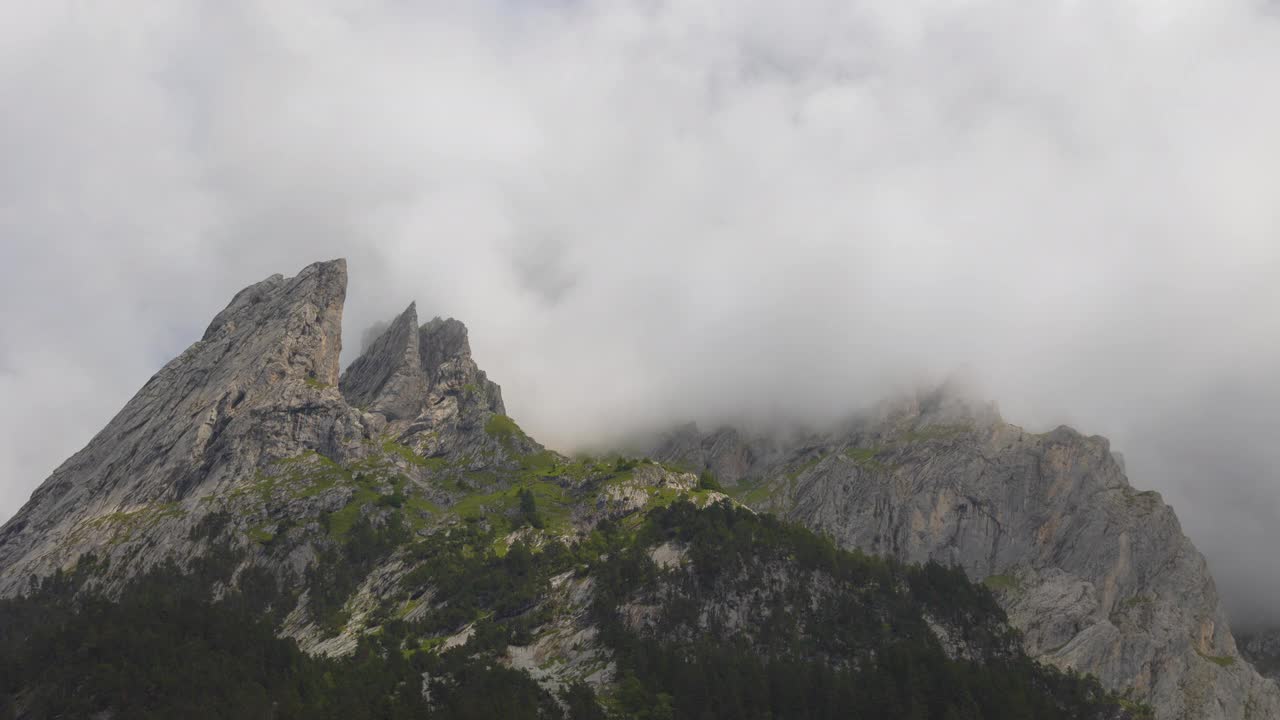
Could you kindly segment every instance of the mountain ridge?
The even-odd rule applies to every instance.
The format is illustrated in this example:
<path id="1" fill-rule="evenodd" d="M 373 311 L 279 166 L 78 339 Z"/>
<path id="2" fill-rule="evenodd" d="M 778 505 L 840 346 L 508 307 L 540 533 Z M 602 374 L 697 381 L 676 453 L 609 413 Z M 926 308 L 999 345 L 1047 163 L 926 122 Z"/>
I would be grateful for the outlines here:
<path id="1" fill-rule="evenodd" d="M 701 436 L 689 425 L 672 432 L 651 451 L 653 458 L 698 470 L 731 470 L 724 479 L 739 499 L 835 537 L 843 547 L 888 554 L 908 562 L 937 561 L 962 567 L 975 579 L 988 581 L 1024 637 L 1027 652 L 1045 662 L 1096 674 L 1111 688 L 1130 687 L 1155 707 L 1159 717 L 1268 717 L 1280 712 L 1275 685 L 1259 677 L 1236 647 L 1206 564 L 1158 493 L 1134 491 L 1105 437 L 1083 435 L 1065 425 L 1037 435 L 1005 422 L 991 404 L 974 404 L 946 387 L 879 406 L 839 430 L 786 444 L 723 427 Z"/>
<path id="2" fill-rule="evenodd" d="M 994 407 L 970 403 L 944 390 L 882 405 L 835 434 L 809 433 L 797 441 L 754 438 L 728 428 L 706 436 L 685 426 L 654 451 L 657 463 L 633 457 L 570 459 L 536 443 L 506 414 L 500 387 L 472 359 L 466 326 L 453 318 L 419 324 L 415 303 L 398 315 L 343 372 L 338 363 L 347 280 L 344 260 L 315 263 L 291 278 L 273 275 L 238 292 L 200 339 L 152 378 L 85 448 L 61 465 L 0 530 L 0 597 L 36 591 L 33 579 L 93 567 L 86 589 L 124 593 L 133 579 L 175 560 L 183 566 L 232 551 L 238 558 L 225 584 L 252 568 L 270 568 L 295 593 L 279 631 L 309 652 L 339 658 L 353 652 L 371 634 L 401 620 L 448 634 L 427 639 L 441 647 L 468 646 L 480 619 L 465 626 L 449 624 L 464 616 L 431 601 L 443 592 L 436 581 L 413 584 L 435 550 L 411 550 L 458 533 L 477 541 L 484 556 L 528 545 L 540 552 L 561 542 L 585 548 L 617 521 L 642 526 L 645 513 L 687 500 L 706 509 L 736 498 L 829 535 L 849 551 L 866 550 L 908 562 L 962 566 L 975 580 L 983 579 L 1024 634 L 1028 653 L 1063 668 L 1096 673 L 1108 688 L 1152 703 L 1159 717 L 1246 718 L 1280 714 L 1280 693 L 1239 658 L 1214 592 L 1207 568 L 1159 499 L 1133 492 L 1103 438 L 1086 438 L 1066 428 L 1033 437 L 999 419 Z M 1092 510 L 1120 524 L 1151 515 L 1157 537 L 1176 541 L 1173 556 L 1144 555 L 1121 573 L 1109 528 L 1091 526 Z M 554 640 L 562 632 L 578 638 L 591 663 L 609 654 L 596 638 L 601 629 L 562 618 L 538 629 L 532 645 L 573 659 L 581 654 Z M 551 688 L 587 680 L 605 688 L 612 674 L 571 662 L 538 680 Z M 1144 605 L 1139 596 L 1154 585 L 1133 579 L 1148 556 L 1161 558 L 1176 580 Z M 1181 614 L 1175 593 L 1201 583 L 1196 608 Z M 1069 550 L 1060 539 L 1084 531 L 1098 541 Z M 1128 527 L 1132 546 L 1146 548 L 1147 528 Z M 1102 506 L 1091 493 L 1098 488 L 1117 497 Z M 1049 516 L 1018 506 L 1041 500 Z M 931 626 L 939 644 L 956 633 Z M 986 475 L 986 467 L 1005 468 L 998 483 Z M 506 651 L 505 662 L 520 664 L 518 651 Z M 1157 638 L 1161 622 L 1175 627 Z M 1007 533 L 1001 523 L 1023 523 Z"/>

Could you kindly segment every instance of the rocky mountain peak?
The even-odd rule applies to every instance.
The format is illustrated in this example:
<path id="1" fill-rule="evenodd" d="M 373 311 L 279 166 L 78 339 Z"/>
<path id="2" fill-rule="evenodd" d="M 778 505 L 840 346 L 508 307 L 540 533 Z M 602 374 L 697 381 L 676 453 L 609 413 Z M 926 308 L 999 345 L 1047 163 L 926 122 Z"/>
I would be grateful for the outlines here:
<path id="1" fill-rule="evenodd" d="M 425 458 L 439 458 L 470 467 L 519 466 L 520 458 L 543 450 L 504 415 L 500 389 L 473 361 L 465 325 L 454 319 L 436 318 L 420 326 L 415 303 L 408 305 L 340 377 L 342 315 L 347 285 L 347 263 L 341 259 L 311 264 L 292 277 L 273 275 L 240 291 L 209 325 L 200 340 L 159 370 L 90 443 L 60 466 L 0 532 L 0 595 L 20 591 L 26 580 L 72 564 L 83 552 L 108 550 L 122 576 L 156 559 L 190 552 L 181 539 L 208 511 L 208 502 L 258 478 L 273 477 L 282 465 L 309 457 L 340 465 L 369 461 L 387 442 Z M 142 516 L 159 518 L 147 530 L 153 537 L 121 542 L 122 529 Z"/>
<path id="2" fill-rule="evenodd" d="M 420 360 L 416 303 L 411 303 L 351 365 L 342 375 L 339 385 L 341 392 L 350 404 L 380 415 L 390 421 L 414 418 L 421 411 L 429 384 Z"/>
<path id="3" fill-rule="evenodd" d="M 266 353 L 266 378 L 309 379 L 331 385 L 336 384 L 340 365 L 342 315 L 347 285 L 347 267 L 344 259 L 313 263 L 290 279 L 276 274 L 237 293 L 227 307 L 215 317 L 202 337 L 203 350 L 230 346 L 235 356 L 219 356 L 219 368 L 240 372 L 246 363 L 237 362 L 259 351 Z M 288 336 L 289 342 L 275 342 L 283 336 Z"/>
<path id="4" fill-rule="evenodd" d="M 90 443 L 60 466 L 0 532 L 0 591 L 10 591 L 29 574 L 44 574 L 100 542 L 101 518 L 116 517 L 149 503 L 188 503 L 256 471 L 262 464 L 310 450 L 338 457 L 367 431 L 337 391 L 343 305 L 347 286 L 347 264 L 341 259 L 309 265 L 291 279 L 276 274 L 239 292 L 195 344 L 159 370 Z"/>
<path id="5" fill-rule="evenodd" d="M 706 502 L 726 498 L 716 486 L 701 488 L 695 475 L 639 459 L 573 460 L 544 450 L 505 415 L 500 389 L 473 360 L 466 325 L 452 318 L 421 323 L 412 303 L 381 331 L 339 378 L 341 328 L 347 278 L 343 260 L 310 265 L 291 278 L 275 275 L 238 292 L 198 341 L 159 371 L 90 443 L 64 463 L 0 531 L 0 596 L 24 592 L 29 578 L 72 568 L 89 551 L 106 570 L 94 582 L 120 584 L 167 559 L 190 560 L 228 541 L 274 571 L 307 583 L 308 591 L 282 629 L 315 652 L 349 651 L 379 616 L 370 605 L 386 590 L 380 578 L 398 573 L 403 556 L 370 557 L 357 573 L 327 577 L 313 572 L 323 554 L 337 552 L 358 526 L 365 541 L 394 514 L 402 531 L 419 533 L 495 522 L 517 534 L 556 525 L 564 531 L 696 490 Z M 952 384 L 893 399 L 826 432 L 754 433 L 725 426 L 706 434 L 689 424 L 668 435 L 652 456 L 694 471 L 712 470 L 738 501 L 818 530 L 846 548 L 962 568 L 972 580 L 985 581 L 1019 630 L 1025 651 L 1045 663 L 1095 674 L 1106 686 L 1152 704 L 1160 718 L 1280 717 L 1280 691 L 1242 662 L 1205 563 L 1158 494 L 1132 488 L 1106 440 L 1064 427 L 1035 434 L 1004 422 L 996 409 Z M 353 628 L 335 637 L 315 624 L 325 617 L 343 623 L 345 605 Z M 348 583 L 326 600 L 325 588 L 344 576 Z"/>
<path id="6" fill-rule="evenodd" d="M 474 397 L 490 412 L 501 414 L 505 412 L 499 386 L 488 379 L 486 374 L 478 367 L 472 357 L 466 325 L 456 319 L 436 317 L 419 328 L 420 350 L 423 368 L 427 372 L 432 389 L 442 394 L 460 394 Z"/>
<path id="7" fill-rule="evenodd" d="M 347 401 L 365 413 L 374 432 L 393 436 L 422 455 L 483 458 L 490 462 L 502 456 L 537 451 L 543 449 L 521 434 L 517 448 L 507 448 L 486 432 L 494 417 L 505 415 L 500 387 L 489 379 L 472 358 L 466 325 L 455 319 L 437 317 L 419 327 L 413 303 L 378 336 L 341 376 L 340 389 Z"/>
<path id="8" fill-rule="evenodd" d="M 448 361 L 471 359 L 471 350 L 466 325 L 452 317 L 445 319 L 438 316 L 419 327 L 420 347 L 424 367 L 435 371 Z"/>

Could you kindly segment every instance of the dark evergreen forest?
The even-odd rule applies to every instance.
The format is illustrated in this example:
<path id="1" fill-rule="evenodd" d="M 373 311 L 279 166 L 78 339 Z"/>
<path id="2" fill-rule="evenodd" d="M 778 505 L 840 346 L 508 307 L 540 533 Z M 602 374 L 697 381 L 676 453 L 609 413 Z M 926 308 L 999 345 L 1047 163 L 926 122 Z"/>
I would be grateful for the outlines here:
<path id="1" fill-rule="evenodd" d="M 45 578 L 28 596 L 0 601 L 0 718 L 86 718 L 107 710 L 113 718 L 205 720 L 411 718 L 468 719 L 773 719 L 1034 720 L 1141 717 L 1147 712 L 1108 694 L 1094 680 L 1039 666 L 1022 654 L 1001 610 L 987 589 L 940 565 L 911 566 L 838 549 L 830 540 L 799 527 L 722 503 L 702 510 L 682 501 L 653 511 L 630 530 L 608 522 L 573 546 L 551 541 L 535 549 L 519 543 L 500 556 L 482 522 L 410 543 L 405 551 L 417 567 L 402 582 L 435 587 L 432 610 L 413 623 L 392 619 L 361 640 L 355 652 L 338 660 L 311 656 L 275 633 L 302 586 L 316 589 L 319 619 L 340 612 L 320 591 L 325 584 L 349 586 L 375 555 L 403 537 L 403 528 L 357 524 L 345 551 L 328 553 L 308 577 L 292 585 L 257 567 L 239 568 L 243 559 L 230 551 L 149 571 L 109 598 L 87 581 L 104 570 L 93 558 L 83 558 L 74 571 Z M 527 643 L 546 615 L 550 577 L 569 571 L 596 581 L 590 616 L 616 663 L 616 681 L 598 694 L 583 683 L 563 688 L 555 696 L 498 660 L 507 646 Z M 799 581 L 763 598 L 765 622 L 751 628 L 708 627 L 702 619 L 710 602 L 746 588 L 762 588 L 779 573 L 828 578 L 831 592 L 808 598 Z M 925 615 L 965 628 L 965 643 L 983 655 L 981 660 L 951 659 L 925 625 Z M 627 625 L 619 609 L 639 597 L 659 601 L 661 633 Z M 470 642 L 444 653 L 414 640 L 457 630 L 475 622 Z M 662 569 L 650 558 L 650 548 L 666 541 L 686 548 L 687 567 Z M 532 500 L 525 514 L 538 517 Z"/>

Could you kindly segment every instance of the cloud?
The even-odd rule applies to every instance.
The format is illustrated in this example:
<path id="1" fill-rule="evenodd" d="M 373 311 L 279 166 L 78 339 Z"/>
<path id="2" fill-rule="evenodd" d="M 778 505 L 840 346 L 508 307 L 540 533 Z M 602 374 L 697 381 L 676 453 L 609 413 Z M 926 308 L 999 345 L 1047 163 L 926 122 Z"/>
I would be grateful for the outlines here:
<path id="1" fill-rule="evenodd" d="M 240 286 L 320 258 L 347 256 L 352 274 L 346 322 L 349 357 L 363 329 L 417 299 L 421 312 L 465 319 L 480 363 L 503 385 L 509 408 L 534 435 L 561 449 L 615 440 L 636 429 L 685 418 L 778 417 L 824 420 L 872 402 L 900 385 L 966 368 L 1013 420 L 1036 428 L 1062 421 L 1112 437 L 1138 486 L 1162 490 L 1205 552 L 1237 616 L 1280 622 L 1263 600 L 1278 594 L 1280 463 L 1275 462 L 1280 352 L 1280 91 L 1280 25 L 1273 6 L 1249 0 L 1059 0 L 700 2 L 150 2 L 98 6 L 53 2 L 0 7 L 0 398 L 0 515 L 10 514 L 57 463 L 83 445 L 163 362 L 183 349 Z"/>

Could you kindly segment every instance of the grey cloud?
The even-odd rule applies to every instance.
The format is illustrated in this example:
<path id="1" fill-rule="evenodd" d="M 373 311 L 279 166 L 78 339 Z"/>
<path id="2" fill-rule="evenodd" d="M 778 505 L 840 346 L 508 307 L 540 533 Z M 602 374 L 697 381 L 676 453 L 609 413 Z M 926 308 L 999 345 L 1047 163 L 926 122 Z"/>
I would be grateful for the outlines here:
<path id="1" fill-rule="evenodd" d="M 0 515 L 12 512 L 57 463 L 80 447 L 167 358 L 183 349 L 240 286 L 323 257 L 349 257 L 348 359 L 358 350 L 360 332 L 417 299 L 420 313 L 465 319 L 478 360 L 502 385 L 511 412 L 539 439 L 564 449 L 617 441 L 635 430 L 684 419 L 831 420 L 899 388 L 966 369 L 1013 421 L 1040 428 L 1062 421 L 1112 437 L 1138 486 L 1162 490 L 1207 554 L 1235 612 L 1280 622 L 1280 569 L 1271 561 L 1280 473 L 1270 448 L 1278 432 L 1280 337 L 1280 134 L 1280 24 L 1250 0 L 917 3 L 773 2 L 378 3 L 332 2 L 115 3 L 108 8 L 11 3 L 0 18 L 0 324 L 9 343 L 0 388 Z"/>

